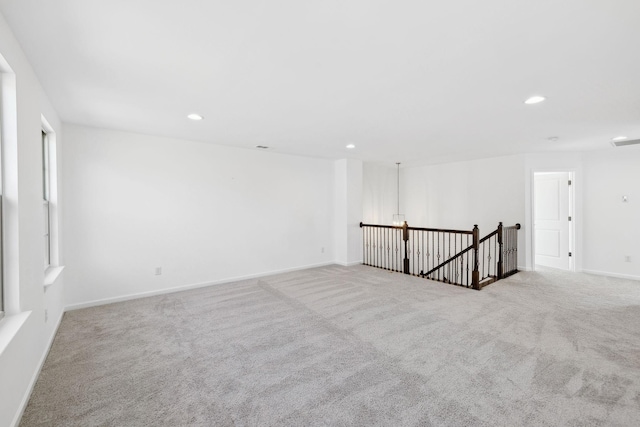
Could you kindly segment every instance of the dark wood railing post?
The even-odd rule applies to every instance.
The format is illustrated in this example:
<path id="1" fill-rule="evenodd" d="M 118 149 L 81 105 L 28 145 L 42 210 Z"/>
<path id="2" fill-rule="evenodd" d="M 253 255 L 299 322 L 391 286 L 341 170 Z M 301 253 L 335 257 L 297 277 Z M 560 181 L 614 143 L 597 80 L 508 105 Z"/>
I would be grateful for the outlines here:
<path id="1" fill-rule="evenodd" d="M 362 236 L 362 257 L 363 265 L 367 265 L 366 252 L 366 236 L 363 229 Z M 359 226 L 362 230 L 363 226 L 363 222 L 362 221 L 359 224 Z"/>
<path id="2" fill-rule="evenodd" d="M 498 229 L 497 237 L 498 243 L 498 254 L 497 271 L 496 275 L 498 280 L 502 279 L 503 273 L 503 226 L 502 222 L 499 222 Z"/>
<path id="3" fill-rule="evenodd" d="M 479 230 L 477 224 L 473 227 L 473 260 L 472 283 L 472 288 L 476 290 L 480 290 L 479 275 Z"/>
<path id="4" fill-rule="evenodd" d="M 404 259 L 403 266 L 404 274 L 410 274 L 409 264 L 408 249 L 408 242 L 409 238 L 408 223 L 405 221 L 402 227 L 403 227 L 404 252 Z"/>

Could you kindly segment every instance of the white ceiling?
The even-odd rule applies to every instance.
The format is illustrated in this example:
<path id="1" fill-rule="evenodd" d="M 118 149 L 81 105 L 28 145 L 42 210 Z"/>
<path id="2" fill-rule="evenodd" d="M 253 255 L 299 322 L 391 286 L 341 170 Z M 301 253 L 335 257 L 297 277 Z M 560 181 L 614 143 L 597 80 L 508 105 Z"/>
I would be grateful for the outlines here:
<path id="1" fill-rule="evenodd" d="M 297 0 L 172 0 L 0 0 L 0 7 L 64 122 L 250 148 L 263 144 L 278 152 L 332 158 L 351 157 L 380 162 L 431 163 L 523 152 L 610 149 L 610 139 L 621 134 L 640 139 L 640 0 L 459 0 L 455 1 Z M 522 101 L 534 93 L 548 97 L 545 103 L 529 106 Z M 202 122 L 192 122 L 185 117 L 194 111 L 206 117 Z M 344 149 L 349 142 L 357 145 L 355 150 Z"/>

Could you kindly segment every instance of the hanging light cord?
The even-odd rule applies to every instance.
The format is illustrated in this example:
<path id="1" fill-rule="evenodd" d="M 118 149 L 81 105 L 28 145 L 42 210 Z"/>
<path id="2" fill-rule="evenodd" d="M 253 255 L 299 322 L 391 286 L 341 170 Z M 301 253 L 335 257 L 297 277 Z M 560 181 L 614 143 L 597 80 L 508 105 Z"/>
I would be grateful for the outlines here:
<path id="1" fill-rule="evenodd" d="M 400 194 L 399 175 L 399 170 L 400 162 L 395 163 L 397 164 L 397 213 L 399 216 L 400 212 L 399 206 Z"/>

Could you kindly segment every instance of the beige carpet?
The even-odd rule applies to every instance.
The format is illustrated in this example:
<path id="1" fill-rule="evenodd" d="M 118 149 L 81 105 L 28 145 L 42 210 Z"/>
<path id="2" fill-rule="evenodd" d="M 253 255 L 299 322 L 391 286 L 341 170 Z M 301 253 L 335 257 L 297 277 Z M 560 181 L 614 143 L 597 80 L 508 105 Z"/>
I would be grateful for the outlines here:
<path id="1" fill-rule="evenodd" d="M 479 292 L 363 266 L 347 268 L 331 266 L 70 312 L 66 314 L 22 420 L 21 426 L 199 426 L 340 425 L 557 426 L 640 426 L 640 283 L 580 274 L 520 273 Z"/>

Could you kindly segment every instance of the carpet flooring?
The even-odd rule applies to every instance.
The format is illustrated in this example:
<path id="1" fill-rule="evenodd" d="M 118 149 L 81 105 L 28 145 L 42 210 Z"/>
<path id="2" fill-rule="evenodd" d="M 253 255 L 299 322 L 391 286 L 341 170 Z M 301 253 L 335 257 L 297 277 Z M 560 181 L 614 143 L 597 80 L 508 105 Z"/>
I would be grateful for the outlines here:
<path id="1" fill-rule="evenodd" d="M 329 266 L 90 308 L 66 313 L 22 420 L 20 426 L 373 426 L 640 426 L 640 282 L 550 271 L 518 273 L 479 292 L 368 267 Z"/>

